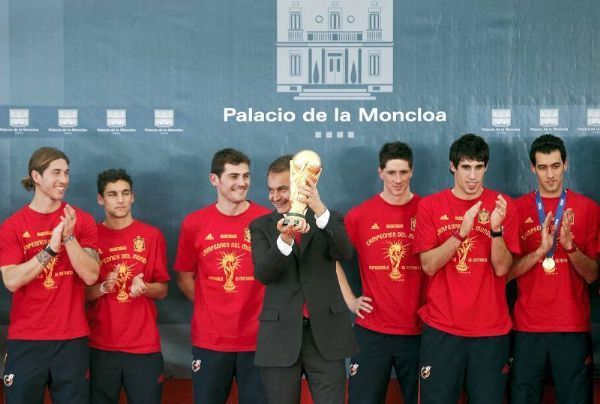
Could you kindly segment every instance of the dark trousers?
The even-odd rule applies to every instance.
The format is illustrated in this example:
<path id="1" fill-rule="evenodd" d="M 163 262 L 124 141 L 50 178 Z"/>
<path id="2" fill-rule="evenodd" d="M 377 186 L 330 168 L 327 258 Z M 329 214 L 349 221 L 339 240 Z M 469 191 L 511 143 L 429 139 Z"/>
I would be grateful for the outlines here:
<path id="1" fill-rule="evenodd" d="M 267 395 L 269 404 L 300 404 L 302 374 L 305 374 L 313 400 L 315 404 L 343 404 L 345 399 L 345 387 L 346 383 L 345 360 L 330 361 L 324 358 L 318 350 L 308 322 L 305 322 L 300 356 L 296 363 L 288 367 L 260 367 L 260 372 Z"/>
<path id="2" fill-rule="evenodd" d="M 359 353 L 351 358 L 350 363 L 349 394 L 349 402 L 353 404 L 369 404 L 384 403 L 393 367 L 404 398 L 404 402 L 408 404 L 416 404 L 418 399 L 418 375 L 420 335 L 413 336 L 384 334 L 355 325 L 354 330 L 360 349 Z"/>
<path id="3" fill-rule="evenodd" d="M 566 332 L 542 333 L 514 332 L 513 363 L 511 371 L 510 390 L 511 403 L 535 404 L 541 402 L 547 373 L 551 374 L 558 403 L 583 404 L 591 403 L 593 398 L 593 390 L 592 377 L 593 371 L 591 341 L 589 333 L 570 333 Z"/>
<path id="4" fill-rule="evenodd" d="M 164 365 L 162 353 L 138 354 L 92 349 L 90 353 L 90 371 L 91 375 L 90 386 L 90 404 L 111 404 L 118 403 L 121 386 L 125 389 L 128 404 L 160 404 L 161 402 L 164 377 L 163 373 Z"/>
<path id="5" fill-rule="evenodd" d="M 238 387 L 239 404 L 267 404 L 265 392 L 261 382 L 258 368 L 254 364 L 254 352 L 226 352 L 214 351 L 193 346 L 192 379 L 194 400 L 195 404 L 218 404 L 225 403 L 230 393 L 232 382 L 235 376 Z"/>
<path id="6" fill-rule="evenodd" d="M 45 387 L 48 386 L 53 404 L 88 403 L 89 393 L 89 355 L 88 338 L 84 337 L 70 340 L 36 341 L 26 340 L 7 340 L 5 367 L 3 379 L 4 384 L 5 400 L 6 404 L 42 404 L 43 400 Z"/>
<path id="7" fill-rule="evenodd" d="M 420 350 L 419 369 L 420 373 L 419 384 L 420 404 L 441 404 L 456 403 L 460 396 L 463 386 L 466 390 L 469 404 L 501 404 L 503 400 L 509 371 L 508 361 L 510 340 L 508 335 L 489 337 L 462 337 L 449 334 L 428 326 L 424 326 Z"/>

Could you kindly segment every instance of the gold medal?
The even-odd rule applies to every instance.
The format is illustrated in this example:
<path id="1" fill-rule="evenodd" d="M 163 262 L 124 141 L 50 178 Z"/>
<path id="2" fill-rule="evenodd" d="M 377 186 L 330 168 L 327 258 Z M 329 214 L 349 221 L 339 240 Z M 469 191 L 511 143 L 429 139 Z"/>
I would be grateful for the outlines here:
<path id="1" fill-rule="evenodd" d="M 555 268 L 556 264 L 553 258 L 554 257 L 547 257 L 543 260 L 542 265 L 543 269 L 547 272 L 553 272 Z"/>

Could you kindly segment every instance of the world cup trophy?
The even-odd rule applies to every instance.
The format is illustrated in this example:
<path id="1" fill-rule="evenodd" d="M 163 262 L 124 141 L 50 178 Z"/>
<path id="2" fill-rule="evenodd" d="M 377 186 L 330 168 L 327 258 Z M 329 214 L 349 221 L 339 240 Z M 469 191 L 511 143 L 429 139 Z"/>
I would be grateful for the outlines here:
<path id="1" fill-rule="evenodd" d="M 303 196 L 299 192 L 298 187 L 302 185 L 308 186 L 310 180 L 316 184 L 320 176 L 322 169 L 320 157 L 314 152 L 310 150 L 302 150 L 295 154 L 290 163 L 290 195 L 291 207 L 283 223 L 287 225 L 292 221 L 296 224 L 306 220 L 305 216 L 307 209 L 307 205 Z"/>

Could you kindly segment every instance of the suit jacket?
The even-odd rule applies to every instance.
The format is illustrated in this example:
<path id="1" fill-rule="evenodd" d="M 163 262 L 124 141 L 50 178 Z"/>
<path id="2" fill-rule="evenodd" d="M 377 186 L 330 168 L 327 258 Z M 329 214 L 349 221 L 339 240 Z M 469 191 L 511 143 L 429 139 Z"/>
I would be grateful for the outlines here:
<path id="1" fill-rule="evenodd" d="M 337 280 L 335 264 L 336 260 L 349 260 L 352 255 L 352 247 L 345 230 L 342 214 L 332 211 L 327 226 L 322 230 L 317 227 L 314 212 L 308 210 L 306 218 L 310 226 L 310 231 L 302 236 L 299 248 L 295 242 L 291 254 L 286 256 L 280 252 L 276 242 L 279 234 L 275 223 L 283 216 L 275 211 L 252 222 L 250 227 L 255 278 L 266 285 L 263 307 L 259 319 L 259 328 L 255 361 L 256 365 L 271 367 L 283 367 L 293 365 L 299 357 L 303 335 L 302 308 L 305 299 L 310 316 L 311 330 L 320 353 L 326 360 L 339 360 L 355 354 L 358 348 L 351 325 L 350 317 Z"/>

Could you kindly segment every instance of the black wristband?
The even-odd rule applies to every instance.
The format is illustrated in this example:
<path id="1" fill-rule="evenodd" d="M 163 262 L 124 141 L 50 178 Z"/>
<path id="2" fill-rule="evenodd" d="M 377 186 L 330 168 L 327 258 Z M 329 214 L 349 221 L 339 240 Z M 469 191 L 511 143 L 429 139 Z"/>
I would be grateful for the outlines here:
<path id="1" fill-rule="evenodd" d="M 502 226 L 498 232 L 497 230 L 497 232 L 490 229 L 490 234 L 492 238 L 502 237 L 503 233 L 503 228 Z"/>
<path id="2" fill-rule="evenodd" d="M 53 257 L 56 257 L 58 253 L 53 250 L 52 249 L 49 244 L 44 248 L 44 251 L 48 254 Z"/>

